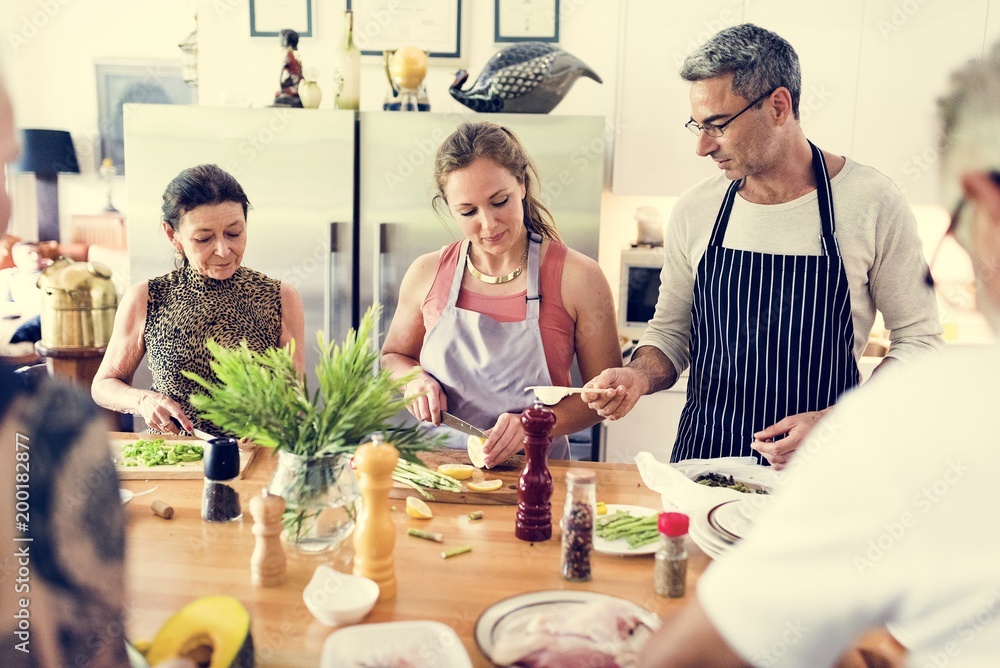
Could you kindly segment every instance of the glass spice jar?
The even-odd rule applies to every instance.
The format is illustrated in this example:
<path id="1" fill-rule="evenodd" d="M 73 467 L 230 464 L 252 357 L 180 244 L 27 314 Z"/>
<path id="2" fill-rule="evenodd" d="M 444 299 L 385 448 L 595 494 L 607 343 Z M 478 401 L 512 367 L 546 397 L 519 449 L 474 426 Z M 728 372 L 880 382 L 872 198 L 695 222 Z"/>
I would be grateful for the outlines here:
<path id="1" fill-rule="evenodd" d="M 204 458 L 204 473 L 205 479 L 202 500 L 202 518 L 207 521 L 216 522 L 225 522 L 238 520 L 243 516 L 238 492 L 232 487 L 231 482 L 236 479 L 239 473 L 239 451 L 237 441 L 233 438 L 216 438 L 208 441 L 209 447 Z"/>
<path id="2" fill-rule="evenodd" d="M 589 470 L 579 469 L 570 469 L 566 475 L 567 489 L 561 526 L 562 534 L 562 577 L 569 581 L 582 582 L 591 580 L 591 568 L 590 555 L 593 543 L 594 518 L 596 513 L 595 492 L 595 473 Z"/>
<path id="3" fill-rule="evenodd" d="M 660 544 L 655 556 L 655 591 L 659 596 L 678 598 L 685 596 L 688 555 L 685 542 L 689 527 L 689 518 L 686 514 L 674 512 L 663 512 L 658 516 L 658 530 L 660 534 Z"/>

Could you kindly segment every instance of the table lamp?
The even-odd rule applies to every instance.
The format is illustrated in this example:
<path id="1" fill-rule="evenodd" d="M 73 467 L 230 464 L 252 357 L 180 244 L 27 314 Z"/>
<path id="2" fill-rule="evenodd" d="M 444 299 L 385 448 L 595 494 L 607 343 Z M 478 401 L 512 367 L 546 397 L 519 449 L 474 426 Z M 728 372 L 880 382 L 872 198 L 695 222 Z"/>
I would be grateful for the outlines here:
<path id="1" fill-rule="evenodd" d="M 16 166 L 17 171 L 35 173 L 38 205 L 38 241 L 59 240 L 59 225 L 57 173 L 80 173 L 79 167 L 69 131 L 41 129 L 23 129 L 21 133 L 21 154 Z"/>

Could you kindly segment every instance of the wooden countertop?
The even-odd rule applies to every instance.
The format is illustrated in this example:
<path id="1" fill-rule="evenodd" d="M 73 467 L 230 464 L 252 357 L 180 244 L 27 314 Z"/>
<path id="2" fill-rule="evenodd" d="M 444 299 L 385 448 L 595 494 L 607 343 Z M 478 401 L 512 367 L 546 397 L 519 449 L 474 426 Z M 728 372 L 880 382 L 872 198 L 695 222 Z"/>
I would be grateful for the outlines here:
<path id="1" fill-rule="evenodd" d="M 127 563 L 131 602 L 127 633 L 132 640 L 150 639 L 169 616 L 198 596 L 227 593 L 241 600 L 251 614 L 258 666 L 316 667 L 326 638 L 335 630 L 317 621 L 305 607 L 301 594 L 318 564 L 326 563 L 349 573 L 354 550 L 348 538 L 337 550 L 318 555 L 306 555 L 286 546 L 289 580 L 278 588 L 257 588 L 250 583 L 249 565 L 254 543 L 252 519 L 246 509 L 247 501 L 267 485 L 277 460 L 264 450 L 255 458 L 245 479 L 234 482 L 244 507 L 244 519 L 230 524 L 214 524 L 200 520 L 201 480 L 128 480 L 120 484 L 137 493 L 158 485 L 156 492 L 135 499 L 126 507 L 128 544 Z M 554 480 L 552 540 L 531 544 L 514 538 L 515 506 L 431 503 L 435 516 L 428 521 L 407 517 L 401 501 L 394 502 L 397 539 L 395 554 L 399 596 L 393 601 L 377 604 L 364 622 L 435 619 L 451 627 L 461 638 L 475 666 L 491 666 L 476 645 L 472 634 L 477 618 L 492 603 L 517 594 L 548 589 L 576 589 L 620 595 L 660 615 L 687 599 L 661 599 L 653 590 L 653 556 L 615 557 L 594 553 L 592 560 L 593 580 L 586 584 L 569 583 L 560 576 L 561 559 L 558 524 L 565 492 L 565 474 L 570 462 L 551 462 L 550 467 Z M 634 464 L 574 463 L 597 471 L 597 498 L 606 502 L 661 507 L 660 497 L 643 485 Z M 406 536 L 409 526 L 445 534 L 445 546 L 473 545 L 473 552 L 444 561 L 439 555 L 443 545 Z M 689 538 L 688 598 L 709 560 Z M 165 520 L 151 513 L 150 504 L 158 498 L 174 507 L 173 519 Z M 466 514 L 481 508 L 485 519 L 470 523 Z"/>

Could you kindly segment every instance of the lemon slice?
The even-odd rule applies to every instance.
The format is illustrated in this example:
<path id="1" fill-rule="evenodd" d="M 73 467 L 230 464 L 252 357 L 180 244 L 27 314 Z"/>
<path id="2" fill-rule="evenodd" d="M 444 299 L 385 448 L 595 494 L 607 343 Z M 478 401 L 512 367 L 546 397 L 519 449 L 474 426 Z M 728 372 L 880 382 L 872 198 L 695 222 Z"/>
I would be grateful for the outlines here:
<path id="1" fill-rule="evenodd" d="M 485 468 L 485 456 L 483 449 L 485 441 L 480 437 L 470 435 L 467 441 L 467 448 L 469 457 L 472 464 L 478 468 Z"/>
<path id="2" fill-rule="evenodd" d="M 416 497 L 410 496 L 406 498 L 406 513 L 411 517 L 419 519 L 429 519 L 433 517 L 433 513 L 428 505 L 423 501 Z"/>
<path id="3" fill-rule="evenodd" d="M 488 492 L 500 489 L 503 484 L 503 480 L 499 479 L 494 479 L 492 480 L 485 480 L 477 482 L 471 482 L 467 483 L 467 488 L 472 491 L 481 492 Z"/>
<path id="4" fill-rule="evenodd" d="M 458 480 L 463 480 L 471 478 L 475 470 L 475 467 L 465 464 L 441 464 L 437 470 L 438 472 Z"/>

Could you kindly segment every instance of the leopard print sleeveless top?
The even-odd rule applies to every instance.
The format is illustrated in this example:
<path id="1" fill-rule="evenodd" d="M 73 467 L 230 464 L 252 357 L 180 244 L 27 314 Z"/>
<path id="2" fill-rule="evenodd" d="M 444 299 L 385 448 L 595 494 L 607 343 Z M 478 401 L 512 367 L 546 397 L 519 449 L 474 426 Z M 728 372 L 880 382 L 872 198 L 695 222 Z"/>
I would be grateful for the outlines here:
<path id="1" fill-rule="evenodd" d="M 245 339 L 251 350 L 261 352 L 279 345 L 281 326 L 280 281 L 241 266 L 230 279 L 218 280 L 203 276 L 190 268 L 178 269 L 166 275 L 149 280 L 146 323 L 144 337 L 149 365 L 153 379 L 153 390 L 169 397 L 182 406 L 195 428 L 217 434 L 222 430 L 199 417 L 188 401 L 190 394 L 199 392 L 201 388 L 181 374 L 181 370 L 190 370 L 209 380 L 216 380 L 210 366 L 212 357 L 204 345 L 209 337 L 224 347 L 235 348 Z"/>

